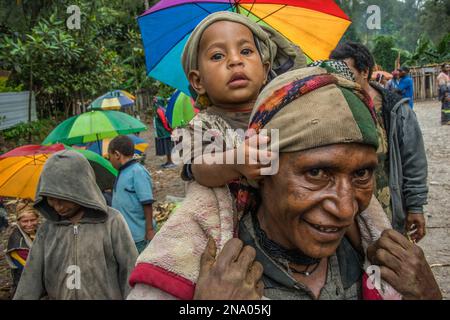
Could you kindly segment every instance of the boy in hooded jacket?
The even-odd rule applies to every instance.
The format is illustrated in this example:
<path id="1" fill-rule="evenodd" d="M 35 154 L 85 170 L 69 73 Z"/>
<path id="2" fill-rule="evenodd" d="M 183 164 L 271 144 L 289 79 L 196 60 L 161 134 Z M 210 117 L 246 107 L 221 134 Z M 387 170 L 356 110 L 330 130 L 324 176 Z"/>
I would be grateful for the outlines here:
<path id="1" fill-rule="evenodd" d="M 37 233 L 14 298 L 15 300 L 24 299 L 32 300 L 45 298 L 62 300 L 101 299 L 124 299 L 129 292 L 128 277 L 137 257 L 137 251 L 128 228 L 121 214 L 116 210 L 107 206 L 104 198 L 96 183 L 93 170 L 88 161 L 80 154 L 74 151 L 66 150 L 54 154 L 47 160 L 40 177 L 34 207 L 47 219 Z"/>

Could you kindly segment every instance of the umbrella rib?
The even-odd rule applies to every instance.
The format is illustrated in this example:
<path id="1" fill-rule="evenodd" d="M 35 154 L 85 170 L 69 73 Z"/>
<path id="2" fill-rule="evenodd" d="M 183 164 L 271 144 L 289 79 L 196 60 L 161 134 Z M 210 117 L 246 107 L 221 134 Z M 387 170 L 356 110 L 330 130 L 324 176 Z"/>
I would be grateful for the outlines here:
<path id="1" fill-rule="evenodd" d="M 179 40 L 175 42 L 174 43 L 171 47 L 167 48 L 166 53 L 159 58 L 157 62 L 154 63 L 154 66 L 156 66 L 164 59 L 165 55 L 169 52 L 175 47 L 179 44 L 179 42 L 183 40 L 187 34 L 192 32 L 195 28 L 195 26 Z M 209 14 L 213 13 L 211 12 L 210 12 L 203 7 L 201 6 L 197 3 L 192 3 L 197 6 L 204 11 Z M 167 34 L 163 34 L 158 38 L 154 40 L 157 41 L 165 37 L 166 35 Z M 176 28 L 175 29 L 180 27 L 184 25 L 184 23 L 179 24 L 181 25 L 176 26 Z M 154 68 L 153 66 L 152 70 L 148 71 L 147 74 L 148 75 Z M 169 8 L 164 8 L 166 9 L 158 10 L 159 11 L 160 11 L 168 9 Z M 232 7 L 231 3 L 230 4 Z"/>
<path id="2" fill-rule="evenodd" d="M 279 11 L 286 7 L 288 5 L 283 5 L 283 6 L 272 12 L 264 17 L 259 19 L 257 22 L 263 21 L 265 19 Z"/>
<path id="3" fill-rule="evenodd" d="M 255 16 L 255 17 L 259 19 L 259 20 L 256 21 L 257 23 L 268 17 L 273 14 L 279 11 L 288 5 L 283 5 L 282 7 L 278 9 L 266 16 L 262 18 L 259 18 L 257 14 L 250 12 L 249 11 L 249 15 L 250 13 Z M 267 25 L 276 30 L 276 28 L 272 27 L 273 26 L 269 23 L 265 21 L 263 22 L 267 24 Z M 304 55 L 312 60 L 313 60 L 309 55 L 304 52 L 303 53 Z M 290 41 L 291 41 L 288 37 L 287 39 Z M 254 1 L 255 3 L 255 0 Z M 253 8 L 253 5 L 252 6 Z"/>
<path id="4" fill-rule="evenodd" d="M 193 3 L 193 4 L 203 10 L 209 14 L 213 13 L 209 11 L 205 9 L 205 8 L 201 6 L 197 3 Z M 231 0 L 230 1 L 231 3 Z"/>
<path id="5" fill-rule="evenodd" d="M 252 9 L 253 8 L 256 1 L 257 0 L 253 0 L 252 4 L 249 10 L 248 9 L 247 18 L 250 14 Z"/>

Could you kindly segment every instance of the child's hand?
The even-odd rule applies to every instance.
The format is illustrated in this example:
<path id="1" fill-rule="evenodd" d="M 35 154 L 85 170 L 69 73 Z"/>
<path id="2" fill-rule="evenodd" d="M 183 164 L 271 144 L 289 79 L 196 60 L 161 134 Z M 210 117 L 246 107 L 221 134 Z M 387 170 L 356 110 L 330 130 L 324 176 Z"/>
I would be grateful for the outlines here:
<path id="1" fill-rule="evenodd" d="M 146 240 L 151 241 L 155 235 L 156 233 L 154 229 L 148 229 L 146 232 Z"/>
<path id="2" fill-rule="evenodd" d="M 268 150 L 261 151 L 261 149 L 268 145 L 271 139 L 267 136 L 261 135 L 253 135 L 245 140 L 243 144 L 239 146 L 236 150 L 235 163 L 235 168 L 240 174 L 244 176 L 248 179 L 254 180 L 258 180 L 262 178 L 261 169 L 272 166 L 269 160 L 272 156 L 272 153 Z M 265 155 L 263 159 L 261 157 L 261 152 L 265 152 Z"/>

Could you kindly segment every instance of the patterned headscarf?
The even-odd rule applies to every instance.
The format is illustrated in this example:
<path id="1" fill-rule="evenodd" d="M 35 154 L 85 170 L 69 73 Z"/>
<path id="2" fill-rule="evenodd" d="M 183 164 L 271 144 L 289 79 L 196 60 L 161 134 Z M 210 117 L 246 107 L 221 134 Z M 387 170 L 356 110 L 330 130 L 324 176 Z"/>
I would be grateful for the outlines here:
<path id="1" fill-rule="evenodd" d="M 278 129 L 279 136 L 278 149 L 280 153 L 295 152 L 340 143 L 357 143 L 369 145 L 378 149 L 378 140 L 375 122 L 375 115 L 370 103 L 370 99 L 358 85 L 347 78 L 331 72 L 324 67 L 309 67 L 288 72 L 274 79 L 260 94 L 253 110 L 249 127 L 258 133 L 262 129 Z M 243 181 L 240 189 L 237 194 L 237 206 L 240 216 L 248 210 L 252 210 L 256 204 L 258 192 Z"/>

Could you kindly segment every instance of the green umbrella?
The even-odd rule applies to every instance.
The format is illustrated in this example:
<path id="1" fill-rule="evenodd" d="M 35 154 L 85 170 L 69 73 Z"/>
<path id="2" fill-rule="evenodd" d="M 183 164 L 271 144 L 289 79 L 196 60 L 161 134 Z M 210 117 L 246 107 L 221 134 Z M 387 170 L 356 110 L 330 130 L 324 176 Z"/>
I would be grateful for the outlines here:
<path id="1" fill-rule="evenodd" d="M 116 169 L 112 165 L 110 162 L 98 154 L 89 150 L 77 149 L 66 146 L 64 147 L 67 149 L 73 150 L 82 154 L 90 163 L 93 169 L 96 176 L 96 181 L 98 185 L 101 190 L 112 189 L 114 185 L 115 179 L 118 173 Z"/>
<path id="2" fill-rule="evenodd" d="M 97 110 L 87 112 L 77 116 L 72 117 L 64 121 L 55 128 L 47 137 L 44 141 L 42 145 L 49 145 L 55 143 L 62 143 L 70 145 L 77 144 L 81 144 L 94 141 L 98 141 L 107 138 L 111 138 L 121 134 L 129 134 L 144 131 L 148 128 L 142 122 L 129 115 L 119 111 L 106 111 Z"/>

